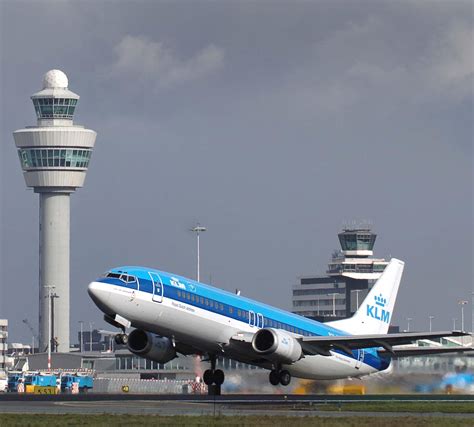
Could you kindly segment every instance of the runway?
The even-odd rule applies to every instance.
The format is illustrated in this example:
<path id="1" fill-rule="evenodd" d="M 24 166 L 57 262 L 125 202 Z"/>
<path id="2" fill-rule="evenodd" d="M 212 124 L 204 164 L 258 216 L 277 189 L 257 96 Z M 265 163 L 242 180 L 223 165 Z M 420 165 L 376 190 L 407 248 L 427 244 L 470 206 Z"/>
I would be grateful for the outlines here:
<path id="1" fill-rule="evenodd" d="M 405 415 L 447 417 L 474 418 L 474 414 L 467 414 L 412 412 L 369 412 L 336 410 L 327 412 L 321 405 L 328 404 L 336 405 L 346 403 L 383 402 L 474 402 L 474 396 L 470 395 L 447 396 L 443 395 L 422 396 L 412 395 L 376 395 L 354 396 L 314 395 L 230 395 L 216 397 L 203 395 L 107 395 L 99 394 L 46 396 L 12 394 L 0 395 L 0 413 L 43 414 L 98 414 L 161 415 L 165 416 L 182 415 L 267 415 L 341 417 L 345 416 L 398 417 Z"/>

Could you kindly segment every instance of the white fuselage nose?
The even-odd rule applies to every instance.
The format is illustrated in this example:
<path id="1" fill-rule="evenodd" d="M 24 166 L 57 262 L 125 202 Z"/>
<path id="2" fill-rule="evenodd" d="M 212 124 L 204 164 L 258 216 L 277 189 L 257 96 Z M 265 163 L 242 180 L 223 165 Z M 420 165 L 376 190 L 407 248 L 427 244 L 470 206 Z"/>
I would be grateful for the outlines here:
<path id="1" fill-rule="evenodd" d="M 109 300 L 110 296 L 110 285 L 106 283 L 97 282 L 93 281 L 88 286 L 88 292 L 91 298 L 98 307 L 100 309 L 105 313 L 108 313 L 109 309 L 107 304 Z"/>

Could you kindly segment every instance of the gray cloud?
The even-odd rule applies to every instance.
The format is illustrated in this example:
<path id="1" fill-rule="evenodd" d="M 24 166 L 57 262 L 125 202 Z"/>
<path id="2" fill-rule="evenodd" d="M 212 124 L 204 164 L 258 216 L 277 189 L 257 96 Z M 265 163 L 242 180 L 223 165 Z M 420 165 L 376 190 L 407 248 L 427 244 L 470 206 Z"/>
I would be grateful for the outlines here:
<path id="1" fill-rule="evenodd" d="M 211 43 L 188 59 L 181 59 L 174 50 L 167 46 L 162 42 L 150 40 L 142 36 L 133 36 L 127 35 L 113 48 L 118 58 L 112 66 L 112 72 L 123 73 L 130 77 L 130 82 L 133 86 L 133 81 L 146 79 L 151 81 L 157 87 L 168 87 L 202 78 L 214 72 L 223 66 L 224 60 L 224 50 Z"/>

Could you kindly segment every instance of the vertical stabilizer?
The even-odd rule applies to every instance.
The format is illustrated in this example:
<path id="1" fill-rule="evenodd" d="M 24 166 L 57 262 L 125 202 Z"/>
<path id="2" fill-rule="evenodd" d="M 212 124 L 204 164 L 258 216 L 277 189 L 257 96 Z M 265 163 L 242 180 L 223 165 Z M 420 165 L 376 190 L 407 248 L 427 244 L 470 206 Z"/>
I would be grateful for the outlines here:
<path id="1" fill-rule="evenodd" d="M 371 334 L 384 334 L 388 332 L 399 287 L 404 267 L 404 262 L 393 257 L 385 269 L 382 275 L 377 281 L 355 314 L 350 318 L 337 321 L 329 322 L 327 324 L 343 331 L 354 335 Z"/>

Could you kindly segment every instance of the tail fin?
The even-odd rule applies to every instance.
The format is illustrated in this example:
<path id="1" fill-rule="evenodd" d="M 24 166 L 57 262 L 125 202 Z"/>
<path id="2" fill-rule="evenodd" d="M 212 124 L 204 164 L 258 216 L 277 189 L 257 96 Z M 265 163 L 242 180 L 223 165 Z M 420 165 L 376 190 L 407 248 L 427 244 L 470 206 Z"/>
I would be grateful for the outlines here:
<path id="1" fill-rule="evenodd" d="M 388 332 L 389 327 L 397 295 L 404 267 L 404 262 L 393 257 L 385 269 L 382 275 L 377 281 L 354 315 L 350 318 L 326 323 L 333 327 L 354 335 L 373 334 L 384 334 Z"/>

